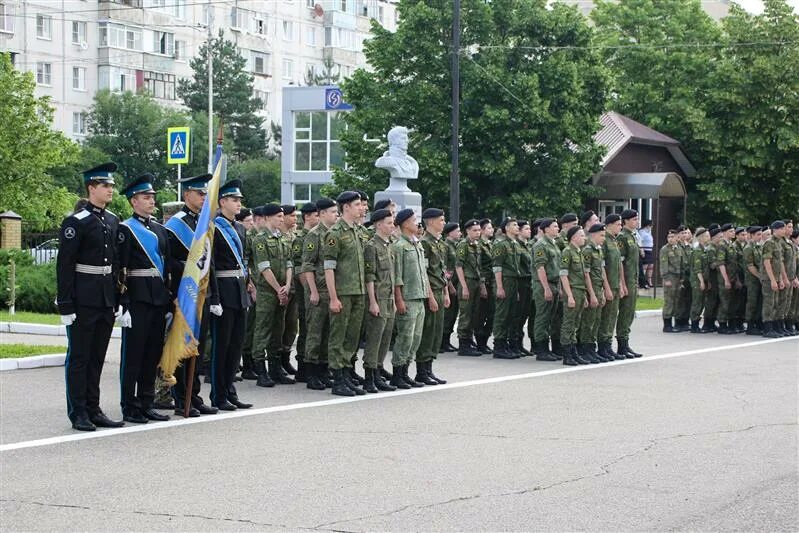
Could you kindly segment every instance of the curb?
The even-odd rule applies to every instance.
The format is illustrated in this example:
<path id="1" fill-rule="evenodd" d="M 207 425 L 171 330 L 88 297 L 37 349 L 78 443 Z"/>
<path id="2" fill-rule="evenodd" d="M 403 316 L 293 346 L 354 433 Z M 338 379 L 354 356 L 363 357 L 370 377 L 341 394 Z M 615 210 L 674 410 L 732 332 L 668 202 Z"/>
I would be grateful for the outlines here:
<path id="1" fill-rule="evenodd" d="M 66 353 L 55 353 L 29 357 L 0 359 L 0 372 L 28 369 L 48 367 L 64 366 L 66 357 Z"/>
<path id="2" fill-rule="evenodd" d="M 56 336 L 66 336 L 66 328 L 62 325 L 48 325 L 17 322 L 0 322 L 0 333 L 30 334 Z M 112 331 L 111 338 L 121 338 L 121 328 L 115 326 Z"/>
<path id="3" fill-rule="evenodd" d="M 635 311 L 635 317 L 638 318 L 657 317 L 662 316 L 662 309 L 658 309 L 652 310 Z"/>

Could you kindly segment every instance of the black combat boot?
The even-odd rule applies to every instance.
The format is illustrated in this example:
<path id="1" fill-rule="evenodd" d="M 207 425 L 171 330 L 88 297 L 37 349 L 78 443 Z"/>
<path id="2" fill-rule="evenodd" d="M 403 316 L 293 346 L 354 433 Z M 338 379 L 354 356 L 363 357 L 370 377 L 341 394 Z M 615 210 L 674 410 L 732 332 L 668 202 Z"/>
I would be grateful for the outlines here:
<path id="1" fill-rule="evenodd" d="M 280 354 L 281 365 L 283 370 L 290 375 L 296 375 L 296 369 L 292 366 L 291 361 L 291 352 L 282 351 Z"/>
<path id="2" fill-rule="evenodd" d="M 747 335 L 753 336 L 762 334 L 762 330 L 758 327 L 757 322 L 753 320 L 749 320 L 747 323 L 747 327 L 745 333 Z"/>
<path id="3" fill-rule="evenodd" d="M 409 389 L 412 387 L 407 383 L 406 383 L 403 377 L 403 366 L 393 366 L 393 373 L 390 379 L 390 385 L 395 387 L 398 389 Z"/>
<path id="4" fill-rule="evenodd" d="M 279 359 L 273 359 L 268 362 L 268 375 L 275 383 L 285 385 L 292 384 L 296 383 L 294 379 L 289 377 L 284 372 Z"/>
<path id="5" fill-rule="evenodd" d="M 402 378 L 404 382 L 414 388 L 419 388 L 424 386 L 424 383 L 415 380 L 409 377 L 409 364 L 402 365 Z"/>
<path id="6" fill-rule="evenodd" d="M 314 373 L 309 371 L 304 360 L 297 358 L 297 364 L 296 373 L 294 378 L 296 382 L 301 383 L 306 383 L 308 378 L 309 373 Z"/>
<path id="7" fill-rule="evenodd" d="M 257 377 L 256 385 L 260 387 L 274 387 L 275 383 L 270 377 L 267 372 L 264 360 L 259 362 L 254 362 L 255 366 Z"/>
<path id="8" fill-rule="evenodd" d="M 629 344 L 629 339 L 626 343 L 627 352 L 632 354 L 634 358 L 639 358 L 643 356 L 643 354 L 635 351 Z"/>
<path id="9" fill-rule="evenodd" d="M 582 363 L 575 357 L 577 353 L 576 350 L 572 350 L 572 348 L 575 348 L 574 345 L 560 345 L 560 348 L 563 354 L 563 365 L 572 366 L 576 366 Z M 581 364 L 587 364 L 586 362 Z"/>
<path id="10" fill-rule="evenodd" d="M 357 383 L 351 378 L 354 369 L 348 368 L 343 369 L 344 382 L 356 395 L 361 396 L 366 394 L 366 392 L 362 387 L 361 389 L 361 384 Z"/>
<path id="11" fill-rule="evenodd" d="M 377 393 L 378 389 L 375 382 L 374 376 L 377 371 L 374 369 L 368 368 L 364 368 L 365 376 L 363 387 L 363 390 L 368 393 Z"/>
<path id="12" fill-rule="evenodd" d="M 790 322 L 787 320 L 783 320 L 782 322 L 781 320 L 782 328 L 782 329 L 784 336 L 796 336 L 796 332 L 792 331 L 792 330 L 790 326 Z"/>
<path id="13" fill-rule="evenodd" d="M 519 345 L 515 339 L 507 339 L 507 346 L 508 352 L 517 357 L 522 357 L 522 353 L 521 353 Z"/>
<path id="14" fill-rule="evenodd" d="M 426 362 L 421 362 L 417 361 L 416 364 L 417 371 L 415 381 L 423 383 L 425 385 L 431 386 L 434 385 L 438 385 L 438 382 L 428 375 Z"/>
<path id="15" fill-rule="evenodd" d="M 517 339 L 516 340 L 516 345 L 518 348 L 518 350 L 522 357 L 525 357 L 533 355 L 531 352 L 524 347 L 524 338 L 522 337 Z M 531 346 L 532 348 L 532 343 Z"/>
<path id="16" fill-rule="evenodd" d="M 598 359 L 600 363 L 608 362 L 614 360 L 607 357 L 598 350 L 596 344 L 592 342 L 587 344 L 587 348 L 591 353 L 594 357 Z"/>
<path id="17" fill-rule="evenodd" d="M 556 355 L 549 351 L 548 347 L 548 343 L 544 341 L 545 342 L 538 342 L 534 344 L 534 351 L 536 356 L 536 360 L 540 361 L 551 362 L 558 361 L 559 359 Z"/>
<path id="18" fill-rule="evenodd" d="M 476 339 L 477 341 L 477 349 L 479 350 L 484 354 L 492 354 L 492 349 L 487 345 L 488 339 L 487 337 L 478 336 Z"/>
<path id="19" fill-rule="evenodd" d="M 665 333 L 676 333 L 679 331 L 673 327 L 671 318 L 664 318 L 663 321 L 663 327 L 662 331 Z"/>
<path id="20" fill-rule="evenodd" d="M 433 369 L 433 360 L 426 362 L 426 368 L 428 376 L 438 383 L 439 384 L 445 384 L 448 382 L 445 380 L 440 378 L 434 374 Z"/>
<path id="21" fill-rule="evenodd" d="M 471 339 L 461 338 L 459 339 L 458 356 L 477 357 L 483 355 L 482 351 L 478 350 L 472 343 Z"/>
<path id="22" fill-rule="evenodd" d="M 320 378 L 320 376 L 324 370 L 321 365 L 303 362 L 302 367 L 306 374 L 306 388 L 313 390 L 324 390 L 327 388 Z"/>
<path id="23" fill-rule="evenodd" d="M 700 333 L 700 331 L 699 320 L 691 320 L 691 324 L 690 329 L 691 333 Z"/>
<path id="24" fill-rule="evenodd" d="M 581 343 L 576 346 L 578 357 L 589 362 L 591 364 L 597 364 L 601 362 L 600 359 L 593 354 L 586 343 Z"/>
<path id="25" fill-rule="evenodd" d="M 345 381 L 344 374 L 344 369 L 334 369 L 333 372 L 334 379 L 332 388 L 331 393 L 334 395 L 352 397 L 356 395 L 356 393 L 348 387 Z"/>
<path id="26" fill-rule="evenodd" d="M 558 359 L 563 359 L 564 355 L 564 352 L 561 347 L 560 341 L 555 339 L 556 338 L 552 338 L 551 342 L 552 346 L 552 348 L 551 352 L 555 354 Z"/>
<path id="27" fill-rule="evenodd" d="M 519 358 L 519 356 L 511 352 L 510 348 L 509 343 L 506 339 L 495 339 L 494 344 L 494 349 L 493 358 L 502 359 L 515 359 Z"/>
<path id="28" fill-rule="evenodd" d="M 380 391 L 396 391 L 397 387 L 386 382 L 381 373 L 380 369 L 376 369 L 373 371 L 375 386 Z"/>
<path id="29" fill-rule="evenodd" d="M 381 376 L 384 380 L 389 381 L 393 378 L 393 374 L 389 372 L 382 366 L 379 369 L 379 371 Z"/>
<path id="30" fill-rule="evenodd" d="M 627 340 L 617 338 L 617 342 L 618 346 L 616 350 L 618 354 L 623 355 L 625 359 L 631 359 L 635 358 L 634 354 L 630 351 L 627 345 Z"/>

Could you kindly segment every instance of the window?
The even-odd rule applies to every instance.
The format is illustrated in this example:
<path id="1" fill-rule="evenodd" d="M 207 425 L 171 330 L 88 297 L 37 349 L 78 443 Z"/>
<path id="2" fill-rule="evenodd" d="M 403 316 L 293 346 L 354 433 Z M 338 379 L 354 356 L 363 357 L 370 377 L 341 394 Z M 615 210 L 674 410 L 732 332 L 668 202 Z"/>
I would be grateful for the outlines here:
<path id="1" fill-rule="evenodd" d="M 352 50 L 355 46 L 355 33 L 354 31 L 336 27 L 325 27 L 325 47 L 334 47 Z"/>
<path id="2" fill-rule="evenodd" d="M 267 35 L 267 21 L 265 16 L 261 14 L 256 14 L 252 20 L 252 33 L 260 35 Z"/>
<path id="3" fill-rule="evenodd" d="M 306 0 L 306 7 L 313 9 L 314 9 L 317 2 L 315 1 L 317 0 Z"/>
<path id="4" fill-rule="evenodd" d="M 295 183 L 293 186 L 293 204 L 306 203 L 318 200 L 323 196 L 321 191 L 322 191 L 323 184 Z"/>
<path id="5" fill-rule="evenodd" d="M 144 88 L 146 92 L 155 98 L 170 100 L 176 100 L 175 90 L 176 80 L 176 75 L 145 71 L 143 75 Z"/>
<path id="6" fill-rule="evenodd" d="M 177 60 L 185 59 L 186 42 L 179 40 L 174 40 L 174 55 L 173 57 Z"/>
<path id="7" fill-rule="evenodd" d="M 316 28 L 311 25 L 307 25 L 305 35 L 305 41 L 307 45 L 314 46 L 316 45 Z"/>
<path id="8" fill-rule="evenodd" d="M 52 67 L 51 63 L 44 63 L 40 62 L 36 64 L 37 72 L 37 83 L 43 85 L 51 85 Z"/>
<path id="9" fill-rule="evenodd" d="M 209 24 L 212 13 L 213 7 L 206 5 L 202 5 L 201 22 L 202 26 L 208 26 Z"/>
<path id="10" fill-rule="evenodd" d="M 72 43 L 78 45 L 87 41 L 87 22 L 73 21 L 72 24 Z"/>
<path id="11" fill-rule="evenodd" d="M 293 77 L 293 60 L 284 59 L 282 63 L 282 67 L 283 77 L 285 79 L 291 80 Z"/>
<path id="12" fill-rule="evenodd" d="M 160 31 L 153 31 L 153 51 L 156 53 L 172 56 L 175 52 L 174 34 Z"/>
<path id="13" fill-rule="evenodd" d="M 0 32 L 13 33 L 14 29 L 14 8 L 12 5 L 8 5 L 4 3 L 0 3 Z"/>
<path id="14" fill-rule="evenodd" d="M 73 122 L 72 128 L 73 134 L 81 136 L 86 135 L 86 114 L 82 112 L 73 112 L 72 116 Z"/>
<path id="15" fill-rule="evenodd" d="M 85 91 L 86 89 L 86 68 L 82 67 L 72 67 L 72 87 L 74 90 Z"/>
<path id="16" fill-rule="evenodd" d="M 293 22 L 289 21 L 283 21 L 283 39 L 289 41 L 293 41 Z"/>
<path id="17" fill-rule="evenodd" d="M 126 48 L 132 50 L 142 50 L 142 30 L 138 28 L 125 26 L 106 22 L 99 23 L 99 46 L 102 47 L 108 46 L 118 48 Z"/>
<path id="18" fill-rule="evenodd" d="M 378 4 L 377 9 L 377 18 L 380 24 L 384 24 L 384 6 Z"/>
<path id="19" fill-rule="evenodd" d="M 342 118 L 335 112 L 295 112 L 294 171 L 328 171 L 335 167 L 341 167 L 344 163 L 344 153 L 340 143 L 340 134 L 344 127 Z"/>
<path id="20" fill-rule="evenodd" d="M 257 90 L 254 90 L 254 97 L 259 99 L 262 104 L 261 109 L 267 112 L 268 108 L 269 96 L 269 92 Z"/>
<path id="21" fill-rule="evenodd" d="M 251 68 L 252 72 L 265 75 L 271 75 L 271 55 L 259 52 L 251 51 Z"/>
<path id="22" fill-rule="evenodd" d="M 186 0 L 147 0 L 146 5 L 148 7 L 153 8 L 158 11 L 164 13 L 180 18 L 185 18 L 185 10 Z"/>
<path id="23" fill-rule="evenodd" d="M 36 17 L 36 34 L 37 38 L 46 39 L 52 39 L 52 17 L 45 15 L 38 14 Z"/>
<path id="24" fill-rule="evenodd" d="M 339 2 L 340 6 L 340 10 L 346 12 L 347 10 L 347 4 L 348 4 L 347 0 L 340 0 Z"/>
<path id="25" fill-rule="evenodd" d="M 245 30 L 249 29 L 249 22 L 252 16 L 252 12 L 241 8 L 234 7 L 231 11 L 231 27 L 235 29 L 241 30 Z"/>
<path id="26" fill-rule="evenodd" d="M 100 89 L 109 89 L 112 91 L 132 91 L 136 90 L 136 74 L 134 70 L 119 67 L 107 66 L 101 66 L 98 70 L 98 85 Z"/>

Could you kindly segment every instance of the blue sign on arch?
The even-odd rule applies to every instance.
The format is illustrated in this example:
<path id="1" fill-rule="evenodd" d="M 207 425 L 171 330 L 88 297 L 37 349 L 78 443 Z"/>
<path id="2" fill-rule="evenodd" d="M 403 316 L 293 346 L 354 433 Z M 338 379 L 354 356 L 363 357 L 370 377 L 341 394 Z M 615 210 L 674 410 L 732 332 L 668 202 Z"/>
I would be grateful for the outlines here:
<path id="1" fill-rule="evenodd" d="M 325 110 L 352 110 L 353 106 L 345 102 L 344 101 L 342 91 L 338 88 L 327 88 L 325 94 Z"/>

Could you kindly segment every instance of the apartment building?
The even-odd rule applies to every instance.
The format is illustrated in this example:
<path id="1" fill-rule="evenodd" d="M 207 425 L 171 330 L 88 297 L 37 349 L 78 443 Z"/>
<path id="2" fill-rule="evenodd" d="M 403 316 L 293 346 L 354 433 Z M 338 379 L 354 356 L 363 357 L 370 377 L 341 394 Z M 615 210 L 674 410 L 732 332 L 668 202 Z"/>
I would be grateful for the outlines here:
<path id="1" fill-rule="evenodd" d="M 254 77 L 254 92 L 264 103 L 262 114 L 266 121 L 281 122 L 282 87 L 305 85 L 307 72 L 322 73 L 324 59 L 330 57 L 341 76 L 348 76 L 357 68 L 366 66 L 362 43 L 369 37 L 372 18 L 391 31 L 396 27 L 397 18 L 394 0 L 0 0 L 0 50 L 10 52 L 16 68 L 33 72 L 37 82 L 36 94 L 49 96 L 55 109 L 54 126 L 78 141 L 86 134 L 86 114 L 98 89 L 146 91 L 162 104 L 180 106 L 176 92 L 177 80 L 193 75 L 189 62 L 206 41 L 210 23 L 214 36 L 222 28 L 227 38 L 236 43 Z"/>

